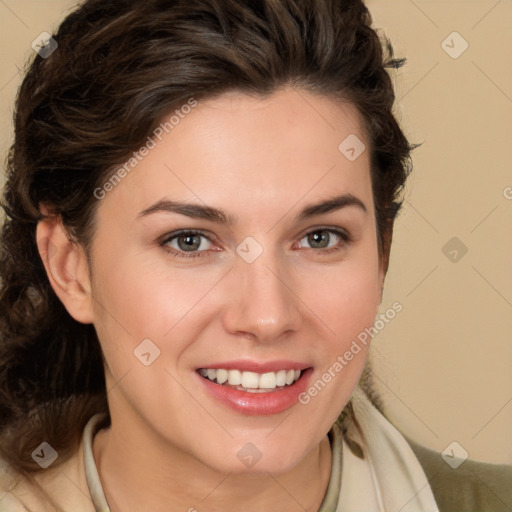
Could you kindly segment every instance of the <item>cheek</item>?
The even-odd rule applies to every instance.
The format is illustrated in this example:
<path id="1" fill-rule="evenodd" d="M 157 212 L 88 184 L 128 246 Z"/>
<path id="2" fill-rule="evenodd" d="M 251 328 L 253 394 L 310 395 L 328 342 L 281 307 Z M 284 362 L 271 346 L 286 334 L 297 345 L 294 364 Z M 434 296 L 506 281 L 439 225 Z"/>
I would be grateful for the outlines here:
<path id="1" fill-rule="evenodd" d="M 374 323 L 376 313 L 380 300 L 378 274 L 378 259 L 370 257 L 347 261 L 336 267 L 324 268 L 313 273 L 305 274 L 303 278 L 304 285 L 302 295 L 306 304 L 311 304 L 315 314 L 320 318 L 316 325 L 321 331 L 318 337 L 319 344 L 317 366 L 309 387 L 299 400 L 307 409 L 311 408 L 323 419 L 324 429 L 329 427 L 348 401 L 362 374 L 370 347 L 371 337 L 368 333 Z"/>
<path id="2" fill-rule="evenodd" d="M 367 257 L 359 259 L 353 258 L 334 265 L 317 266 L 313 269 L 304 269 L 297 274 L 297 281 L 300 285 L 302 299 L 336 335 L 339 341 L 355 336 L 363 329 L 373 324 L 380 300 L 378 258 Z"/>
<path id="3" fill-rule="evenodd" d="M 93 283 L 95 315 L 95 326 L 107 360 L 113 360 L 118 368 L 118 374 L 134 363 L 133 351 L 144 339 L 150 339 L 161 349 L 165 348 L 167 356 L 171 351 L 174 359 L 186 346 L 187 338 L 173 336 L 173 332 L 178 332 L 190 325 L 189 318 L 194 318 L 194 311 L 202 308 L 201 300 L 222 276 L 225 269 L 198 266 L 193 269 L 171 267 L 166 265 L 164 260 L 152 261 L 143 255 L 127 254 L 115 258 L 106 251 L 97 258 L 103 264 L 94 270 Z M 171 337 L 173 342 L 169 344 Z"/>

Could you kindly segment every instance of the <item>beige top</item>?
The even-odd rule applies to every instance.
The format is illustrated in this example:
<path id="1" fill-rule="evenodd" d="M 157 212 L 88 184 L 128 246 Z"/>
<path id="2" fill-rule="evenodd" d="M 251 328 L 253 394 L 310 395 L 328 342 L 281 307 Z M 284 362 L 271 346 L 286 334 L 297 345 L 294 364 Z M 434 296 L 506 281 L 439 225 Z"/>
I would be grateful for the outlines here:
<path id="1" fill-rule="evenodd" d="M 357 388 L 352 397 L 355 416 L 361 428 L 361 432 L 353 428 L 346 434 L 361 446 L 365 455 L 362 459 L 352 452 L 336 422 L 328 433 L 332 451 L 332 464 L 329 485 L 321 507 L 318 512 L 379 512 L 399 510 L 403 512 L 439 512 L 426 477 L 410 446 L 403 437 L 370 402 L 363 392 Z M 101 424 L 102 414 L 92 417 L 85 427 L 79 448 L 73 457 L 52 471 L 51 466 L 37 475 L 37 480 L 64 512 L 110 512 L 102 487 L 93 455 L 92 444 L 94 436 Z M 0 512 L 56 512 L 29 484 L 15 480 L 5 466 L 0 466 Z"/>

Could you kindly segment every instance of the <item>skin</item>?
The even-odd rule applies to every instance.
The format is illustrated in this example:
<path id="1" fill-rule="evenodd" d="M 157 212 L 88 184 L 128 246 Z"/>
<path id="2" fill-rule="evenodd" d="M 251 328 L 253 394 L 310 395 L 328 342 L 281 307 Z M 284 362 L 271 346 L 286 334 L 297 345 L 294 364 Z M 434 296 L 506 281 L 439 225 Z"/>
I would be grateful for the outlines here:
<path id="1" fill-rule="evenodd" d="M 363 371 L 369 347 L 363 349 L 308 405 L 297 404 L 280 414 L 250 416 L 231 410 L 199 387 L 195 370 L 219 360 L 248 359 L 264 362 L 282 358 L 304 362 L 313 367 L 312 384 L 346 351 L 360 332 L 373 325 L 381 298 L 386 266 L 379 260 L 368 151 L 351 163 L 337 147 L 351 133 L 370 146 L 354 106 L 286 87 L 263 99 L 236 92 L 200 102 L 99 205 L 90 263 L 80 246 L 70 244 L 58 219 L 50 217 L 38 223 L 39 246 L 52 286 L 71 315 L 80 322 L 94 324 L 103 349 L 112 427 L 98 432 L 92 449 L 112 512 L 131 510 L 174 511 L 236 511 L 242 503 L 250 511 L 285 510 L 289 511 L 318 510 L 327 489 L 332 461 L 327 433 L 349 399 Z M 166 211 L 138 218 L 139 213 L 163 198 L 218 207 L 238 219 L 231 227 Z M 209 238 L 201 238 L 205 256 L 180 260 L 159 243 L 165 235 L 181 229 L 201 229 Z M 367 209 L 349 206 L 301 221 L 294 218 L 303 208 L 347 192 L 360 199 Z M 309 240 L 307 234 L 326 227 L 349 232 L 353 240 L 347 243 L 332 234 L 327 245 L 341 248 L 328 254 Z M 148 367 L 134 357 L 134 349 L 147 337 L 161 350 L 160 356 Z M 236 253 L 236 247 L 249 235 L 263 247 L 263 253 L 250 265 Z M 248 469 L 237 457 L 238 451 L 249 441 L 263 454 L 257 464 Z M 166 245 L 180 251 L 177 238 Z M 49 259 L 47 243 L 56 249 Z"/>

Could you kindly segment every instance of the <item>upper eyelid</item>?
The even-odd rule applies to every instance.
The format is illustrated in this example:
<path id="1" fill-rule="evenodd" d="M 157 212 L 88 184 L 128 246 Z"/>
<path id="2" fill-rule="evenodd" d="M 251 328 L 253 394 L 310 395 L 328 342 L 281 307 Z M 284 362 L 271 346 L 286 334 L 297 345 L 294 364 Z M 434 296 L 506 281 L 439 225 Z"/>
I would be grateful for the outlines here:
<path id="1" fill-rule="evenodd" d="M 159 238 L 160 243 L 164 244 L 178 237 L 183 235 L 192 233 L 193 234 L 202 236 L 213 242 L 212 238 L 215 239 L 215 237 L 213 237 L 206 231 L 193 229 L 187 229 L 179 230 L 166 234 Z"/>
<path id="2" fill-rule="evenodd" d="M 302 240 L 302 238 L 307 235 L 318 231 L 327 231 L 332 233 L 346 235 L 347 238 L 352 238 L 352 236 L 350 232 L 346 229 L 339 227 L 321 226 L 312 229 L 308 229 L 302 232 L 302 234 L 297 236 L 300 236 Z"/>

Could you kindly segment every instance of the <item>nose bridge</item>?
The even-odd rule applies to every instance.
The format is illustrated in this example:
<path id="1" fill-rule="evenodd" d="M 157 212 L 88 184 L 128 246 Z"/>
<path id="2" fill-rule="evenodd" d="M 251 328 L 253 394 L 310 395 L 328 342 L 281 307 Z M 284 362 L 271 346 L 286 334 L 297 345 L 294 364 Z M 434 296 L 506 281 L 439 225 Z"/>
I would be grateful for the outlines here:
<path id="1" fill-rule="evenodd" d="M 231 333 L 239 332 L 250 333 L 263 343 L 274 340 L 287 331 L 298 329 L 300 322 L 299 302 L 290 288 L 291 275 L 280 261 L 275 251 L 263 250 L 259 256 L 251 262 L 241 257 L 236 259 L 233 277 L 236 289 L 233 294 L 228 311 L 225 318 L 227 328 Z"/>

